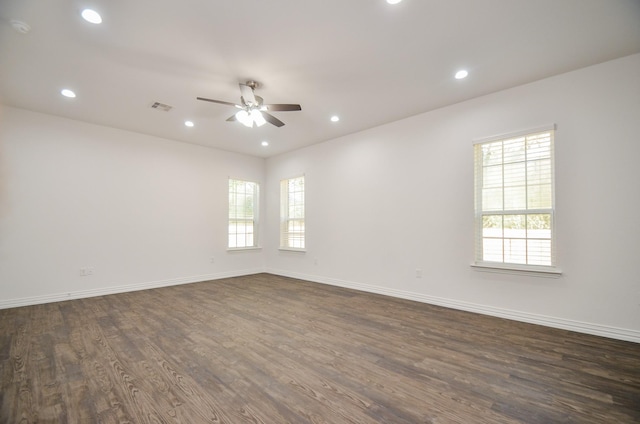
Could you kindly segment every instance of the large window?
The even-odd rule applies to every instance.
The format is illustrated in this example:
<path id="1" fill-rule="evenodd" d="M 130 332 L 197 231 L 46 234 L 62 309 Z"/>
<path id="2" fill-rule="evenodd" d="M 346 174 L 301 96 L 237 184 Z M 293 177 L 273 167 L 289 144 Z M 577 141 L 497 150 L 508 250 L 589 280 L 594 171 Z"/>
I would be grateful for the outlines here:
<path id="1" fill-rule="evenodd" d="M 258 183 L 232 179 L 229 179 L 229 210 L 228 233 L 228 247 L 232 249 L 237 248 L 253 248 L 258 246 L 257 230 L 258 224 L 258 209 L 259 187 Z"/>
<path id="2" fill-rule="evenodd" d="M 475 188 L 476 264 L 509 268 L 536 269 L 552 271 L 555 266 L 554 213 L 554 126 L 500 137 L 475 141 Z"/>
<path id="3" fill-rule="evenodd" d="M 287 179 L 281 181 L 281 212 L 280 235 L 280 248 L 285 249 L 296 249 L 303 250 L 305 247 L 305 181 L 304 176 L 295 178 Z"/>

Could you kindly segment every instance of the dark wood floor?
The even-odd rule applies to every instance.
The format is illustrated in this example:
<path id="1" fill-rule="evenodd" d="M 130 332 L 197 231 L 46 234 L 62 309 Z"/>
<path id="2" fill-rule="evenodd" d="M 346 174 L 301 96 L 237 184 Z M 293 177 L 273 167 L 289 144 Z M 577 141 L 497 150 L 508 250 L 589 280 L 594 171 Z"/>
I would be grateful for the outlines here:
<path id="1" fill-rule="evenodd" d="M 259 275 L 0 311 L 0 423 L 12 423 L 395 423 L 640 423 L 640 345 L 526 324 L 266 274 Z"/>

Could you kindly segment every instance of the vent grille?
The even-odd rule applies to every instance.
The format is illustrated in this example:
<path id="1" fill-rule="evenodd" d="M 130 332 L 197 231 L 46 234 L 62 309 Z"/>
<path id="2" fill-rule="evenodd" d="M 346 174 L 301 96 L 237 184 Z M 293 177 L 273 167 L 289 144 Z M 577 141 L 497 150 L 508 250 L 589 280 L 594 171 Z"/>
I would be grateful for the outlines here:
<path id="1" fill-rule="evenodd" d="M 162 111 L 169 112 L 172 108 L 172 106 L 158 102 L 154 102 L 151 106 L 151 108 L 157 109 Z"/>

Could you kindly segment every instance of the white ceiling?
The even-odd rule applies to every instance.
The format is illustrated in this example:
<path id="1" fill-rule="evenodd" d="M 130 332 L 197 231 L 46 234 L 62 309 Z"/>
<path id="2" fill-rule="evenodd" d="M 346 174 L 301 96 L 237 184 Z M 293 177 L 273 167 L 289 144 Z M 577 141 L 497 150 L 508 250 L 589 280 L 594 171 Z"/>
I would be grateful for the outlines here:
<path id="1" fill-rule="evenodd" d="M 2 0 L 0 7 L 0 103 L 69 118 L 262 157 L 266 157 L 358 131 L 496 91 L 612 59 L 640 52 L 640 0 L 405 0 L 394 7 L 381 0 Z M 273 112 L 287 124 L 280 128 L 269 125 L 251 129 L 225 120 L 235 112 L 234 107 L 198 101 L 196 96 L 239 102 L 239 83 L 253 78 L 263 85 L 255 91 L 269 103 L 301 103 L 301 112 Z M 91 7 L 102 13 L 103 25 L 93 25 L 79 18 L 81 9 Z M 14 30 L 9 21 L 14 18 L 26 22 L 32 29 L 25 35 Z M 174 106 L 170 112 L 157 111 L 149 106 L 156 101 Z M 58 94 L 63 87 L 75 90 L 77 98 L 70 100 Z M 466 80 L 455 80 L 452 75 L 463 67 L 471 73 Z M 334 113 L 342 118 L 337 124 L 328 120 Z M 196 122 L 193 128 L 183 126 L 186 119 Z M 266 149 L 259 144 L 265 139 L 271 143 Z"/>

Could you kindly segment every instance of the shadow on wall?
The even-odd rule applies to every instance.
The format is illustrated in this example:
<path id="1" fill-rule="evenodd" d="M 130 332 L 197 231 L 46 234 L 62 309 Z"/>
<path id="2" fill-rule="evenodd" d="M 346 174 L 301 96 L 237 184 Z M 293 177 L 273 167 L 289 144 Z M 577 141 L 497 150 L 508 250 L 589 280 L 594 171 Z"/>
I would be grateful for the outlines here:
<path id="1" fill-rule="evenodd" d="M 0 228 L 2 225 L 3 219 L 8 213 L 9 206 L 8 203 L 8 182 L 7 184 L 8 175 L 7 166 L 4 159 L 4 134 L 2 131 L 3 125 L 2 125 L 4 113 L 4 108 L 0 104 Z"/>

